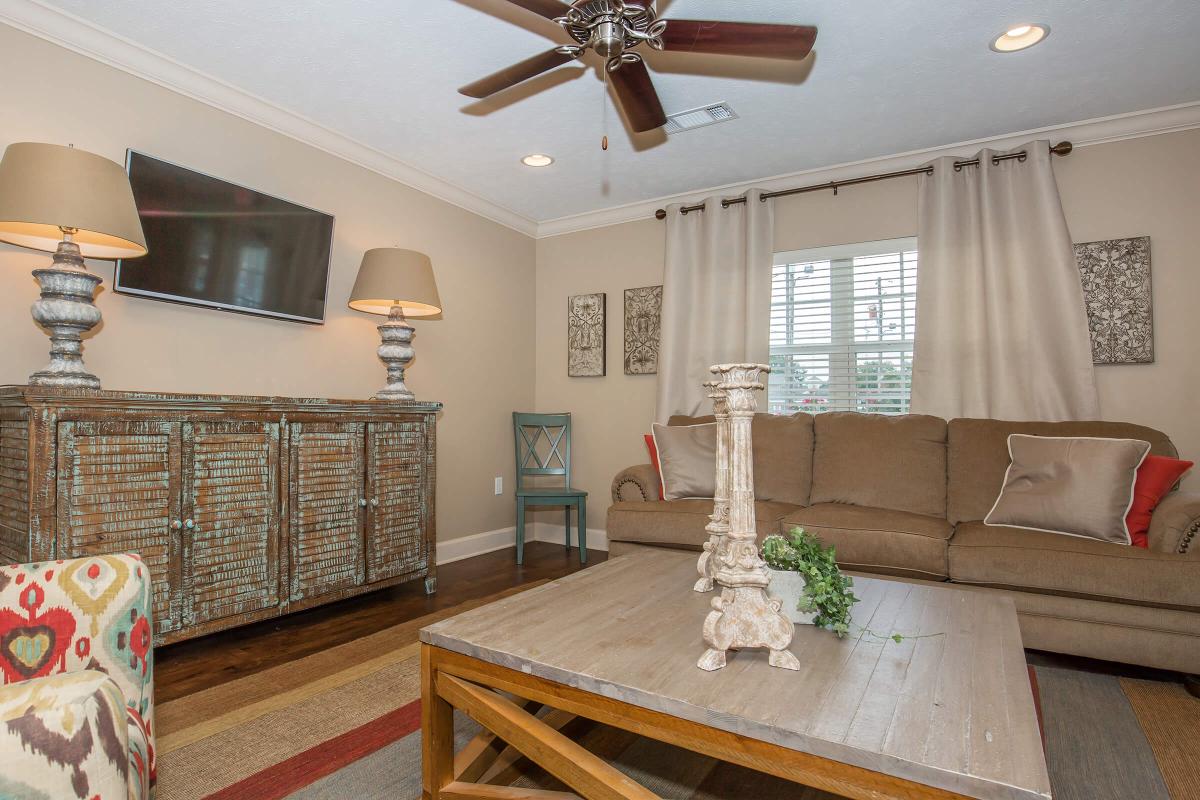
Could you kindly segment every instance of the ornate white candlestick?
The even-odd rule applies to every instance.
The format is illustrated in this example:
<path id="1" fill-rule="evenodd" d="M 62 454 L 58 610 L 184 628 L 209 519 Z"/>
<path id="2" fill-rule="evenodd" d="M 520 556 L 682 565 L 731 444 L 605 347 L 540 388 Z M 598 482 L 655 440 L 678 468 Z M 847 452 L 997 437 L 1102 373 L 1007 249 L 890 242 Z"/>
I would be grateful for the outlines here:
<path id="1" fill-rule="evenodd" d="M 726 396 L 719 388 L 719 381 L 711 381 L 704 384 L 709 391 L 708 397 L 712 399 L 717 427 L 717 443 L 715 472 L 714 509 L 706 528 L 710 535 L 699 558 L 697 566 L 700 577 L 694 585 L 694 591 L 707 592 L 714 588 L 714 577 L 716 569 L 715 553 L 723 535 L 729 528 L 729 418 Z"/>
<path id="2" fill-rule="evenodd" d="M 712 366 L 712 372 L 721 378 L 717 390 L 725 395 L 729 419 L 728 467 L 729 477 L 729 526 L 717 542 L 715 581 L 721 588 L 703 625 L 703 636 L 708 648 L 697 663 L 700 668 L 711 671 L 725 667 L 727 649 L 769 648 L 769 665 L 798 671 L 800 663 L 788 649 L 794 633 L 794 625 L 781 613 L 779 601 L 768 598 L 765 591 L 770 579 L 765 564 L 758 554 L 753 487 L 752 419 L 757 407 L 754 391 L 764 389 L 759 376 L 770 371 L 766 365 L 733 364 Z"/>

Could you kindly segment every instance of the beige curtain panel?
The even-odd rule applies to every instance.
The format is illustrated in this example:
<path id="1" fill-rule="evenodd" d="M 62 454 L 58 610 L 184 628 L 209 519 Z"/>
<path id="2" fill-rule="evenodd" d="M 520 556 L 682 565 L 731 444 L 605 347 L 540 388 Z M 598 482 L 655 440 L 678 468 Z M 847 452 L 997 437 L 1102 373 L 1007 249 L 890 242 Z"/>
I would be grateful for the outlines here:
<path id="1" fill-rule="evenodd" d="M 680 214 L 678 205 L 668 207 L 666 251 L 656 412 L 656 422 L 665 423 L 672 414 L 696 415 L 710 412 L 710 403 L 701 384 L 713 378 L 708 367 L 718 363 L 748 362 L 767 363 L 769 355 L 769 321 L 773 240 L 773 201 L 762 202 L 758 190 L 747 194 L 747 203 L 722 208 L 720 195 L 706 199 L 706 210 Z"/>
<path id="2" fill-rule="evenodd" d="M 954 168 L 954 158 L 937 159 L 932 173 L 919 178 L 919 245 L 920 253 L 912 399 L 912 412 L 941 416 L 1053 421 L 1095 419 L 1099 414 L 1087 319 L 1079 273 L 1051 164 L 1048 141 L 1026 144 L 1027 159 L 992 162 L 993 150 L 980 151 L 978 167 Z"/>

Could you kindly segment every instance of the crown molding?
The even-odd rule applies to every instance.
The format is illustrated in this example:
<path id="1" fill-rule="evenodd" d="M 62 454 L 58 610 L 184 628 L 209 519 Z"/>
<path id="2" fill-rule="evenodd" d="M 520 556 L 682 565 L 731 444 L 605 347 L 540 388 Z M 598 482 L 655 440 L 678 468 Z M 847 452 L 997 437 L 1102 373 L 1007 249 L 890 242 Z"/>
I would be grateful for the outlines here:
<path id="1" fill-rule="evenodd" d="M 984 147 L 1002 150 L 1017 147 L 1035 138 L 1047 137 L 1070 140 L 1076 147 L 1081 147 L 1200 128 L 1200 102 L 1195 102 L 1098 118 L 1072 123 L 1050 126 L 930 148 L 768 177 L 752 181 L 713 187 L 541 222 L 537 227 L 537 238 L 544 238 L 635 221 L 653 220 L 656 210 L 677 203 L 696 203 L 714 195 L 737 196 L 753 188 L 771 191 L 802 185 L 849 179 L 867 174 L 911 169 L 941 156 L 967 156 Z"/>
<path id="2" fill-rule="evenodd" d="M 538 235 L 535 221 L 486 199 L 466 189 L 227 83 L 70 14 L 33 0 L 0 0 L 0 22 L 155 84 L 294 139 L 531 237 Z"/>

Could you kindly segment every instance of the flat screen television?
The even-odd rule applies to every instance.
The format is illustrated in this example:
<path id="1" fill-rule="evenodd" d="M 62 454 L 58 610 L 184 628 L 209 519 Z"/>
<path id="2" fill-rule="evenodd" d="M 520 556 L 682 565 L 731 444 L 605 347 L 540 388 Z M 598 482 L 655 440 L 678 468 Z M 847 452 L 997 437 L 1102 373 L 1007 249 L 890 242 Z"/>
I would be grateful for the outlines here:
<path id="1" fill-rule="evenodd" d="M 323 324 L 334 222 L 333 216 L 227 182 L 132 150 L 127 154 L 127 170 L 146 239 L 149 253 L 141 258 L 118 261 L 114 286 L 118 293 L 309 323 Z"/>

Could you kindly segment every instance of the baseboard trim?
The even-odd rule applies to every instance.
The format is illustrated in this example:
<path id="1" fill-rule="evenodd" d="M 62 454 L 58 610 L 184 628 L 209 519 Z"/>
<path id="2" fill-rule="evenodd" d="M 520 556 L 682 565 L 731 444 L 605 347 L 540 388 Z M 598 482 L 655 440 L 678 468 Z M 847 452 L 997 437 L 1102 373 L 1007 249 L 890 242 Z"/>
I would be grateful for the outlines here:
<path id="1" fill-rule="evenodd" d="M 441 565 L 515 546 L 515 526 L 511 526 L 437 542 L 437 565 Z M 561 543 L 563 539 L 563 526 L 545 522 L 531 522 L 526 524 L 526 541 Z M 589 528 L 587 532 L 587 544 L 589 550 L 608 551 L 606 530 Z M 578 547 L 577 533 L 573 527 L 571 542 L 572 547 Z"/>
<path id="2" fill-rule="evenodd" d="M 563 525 L 541 521 L 527 524 L 526 529 L 527 540 L 554 543 L 563 543 Z M 608 545 L 606 529 L 587 528 L 587 545 L 589 550 L 608 551 Z M 571 547 L 578 547 L 578 538 L 576 528 L 572 526 Z"/>
<path id="3" fill-rule="evenodd" d="M 483 532 L 453 539 L 437 542 L 437 565 L 441 565 L 511 547 L 515 545 L 515 527 L 510 527 Z"/>

